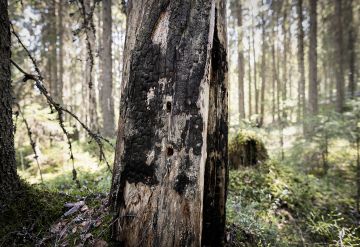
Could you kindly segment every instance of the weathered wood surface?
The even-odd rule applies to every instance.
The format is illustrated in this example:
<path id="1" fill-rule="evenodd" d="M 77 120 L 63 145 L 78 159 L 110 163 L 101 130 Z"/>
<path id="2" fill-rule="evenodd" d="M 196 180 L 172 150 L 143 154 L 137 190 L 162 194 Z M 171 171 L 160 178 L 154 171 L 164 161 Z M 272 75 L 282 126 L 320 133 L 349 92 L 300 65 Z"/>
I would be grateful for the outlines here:
<path id="1" fill-rule="evenodd" d="M 125 56 L 124 78 L 122 86 L 119 127 L 111 195 L 111 204 L 118 217 L 113 226 L 113 237 L 124 246 L 198 246 L 203 245 L 218 246 L 223 244 L 227 174 L 227 82 L 225 11 L 225 1 L 155 0 L 128 1 L 128 23 Z"/>

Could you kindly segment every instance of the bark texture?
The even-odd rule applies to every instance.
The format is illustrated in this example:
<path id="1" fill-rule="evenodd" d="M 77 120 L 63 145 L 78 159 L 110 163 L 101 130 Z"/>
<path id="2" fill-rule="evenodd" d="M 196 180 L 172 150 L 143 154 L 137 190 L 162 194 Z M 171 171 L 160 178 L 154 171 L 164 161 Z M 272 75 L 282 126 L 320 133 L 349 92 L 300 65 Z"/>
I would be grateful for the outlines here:
<path id="1" fill-rule="evenodd" d="M 101 59 L 102 57 L 102 79 L 100 82 L 100 104 L 102 113 L 103 123 L 103 128 L 102 133 L 107 137 L 112 137 L 115 133 L 114 110 L 114 102 L 112 92 L 113 88 L 112 71 L 112 13 L 111 9 L 112 1 L 110 0 L 102 0 L 102 15 L 103 19 L 102 40 L 102 45 L 103 49 Z"/>
<path id="2" fill-rule="evenodd" d="M 309 96 L 308 94 L 309 100 L 309 113 L 312 117 L 318 113 L 318 92 L 317 69 L 317 9 L 317 0 L 311 0 L 310 3 L 310 23 L 309 38 L 310 42 L 309 47 Z"/>
<path id="3" fill-rule="evenodd" d="M 11 80 L 10 63 L 11 52 L 10 47 L 11 42 L 10 35 L 10 24 L 7 11 L 8 7 L 7 0 L 0 0 L 0 203 L 2 205 L 3 199 L 11 197 L 14 191 L 16 191 L 19 187 L 19 180 L 16 172 L 16 168 L 13 131 L 12 110 Z"/>
<path id="4" fill-rule="evenodd" d="M 124 74 L 120 107 L 119 127 L 110 202 L 117 215 L 113 228 L 113 237 L 123 246 L 200 246 L 201 244 L 211 246 L 222 246 L 224 240 L 225 208 L 227 177 L 227 73 L 226 52 L 225 1 L 214 0 L 210 1 L 143 0 L 127 2 L 127 35 L 126 40 Z"/>

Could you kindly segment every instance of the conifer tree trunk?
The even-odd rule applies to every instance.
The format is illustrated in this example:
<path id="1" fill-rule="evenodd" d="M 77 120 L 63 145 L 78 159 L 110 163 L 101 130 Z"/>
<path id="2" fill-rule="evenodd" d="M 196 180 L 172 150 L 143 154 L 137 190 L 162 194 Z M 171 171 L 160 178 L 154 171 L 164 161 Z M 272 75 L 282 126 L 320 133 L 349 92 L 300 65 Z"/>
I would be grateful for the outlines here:
<path id="1" fill-rule="evenodd" d="M 271 48 L 272 66 L 272 121 L 274 124 L 276 117 L 276 86 L 277 74 L 276 69 L 275 50 L 275 24 L 273 24 L 272 31 L 272 44 Z"/>
<path id="2" fill-rule="evenodd" d="M 264 13 L 261 14 L 262 24 L 262 45 L 261 49 L 262 53 L 261 62 L 261 98 L 260 115 L 259 126 L 261 126 L 263 125 L 265 110 L 265 100 L 266 80 L 266 76 L 265 78 L 266 72 L 266 49 L 265 30 L 265 20 Z"/>
<path id="3" fill-rule="evenodd" d="M 13 194 L 19 187 L 19 181 L 16 171 L 13 129 L 12 112 L 12 107 L 11 82 L 10 61 L 11 53 L 10 49 L 11 45 L 10 32 L 10 24 L 8 16 L 8 4 L 7 0 L 0 0 L 0 208 L 1 210 L 1 205 L 4 199 L 11 198 Z"/>
<path id="4" fill-rule="evenodd" d="M 281 88 L 282 96 L 282 118 L 283 116 L 282 122 L 286 121 L 287 117 L 287 113 L 285 107 L 286 102 L 287 98 L 287 94 L 288 76 L 288 59 L 287 55 L 288 41 L 288 36 L 287 38 L 288 32 L 287 23 L 288 19 L 287 6 L 287 1 L 285 1 L 284 8 L 282 24 L 283 40 L 283 47 L 282 76 L 282 84 Z"/>
<path id="5" fill-rule="evenodd" d="M 58 5 L 58 22 L 59 42 L 59 46 L 58 44 L 59 50 L 59 56 L 58 54 L 59 60 L 58 58 L 59 72 L 57 86 L 57 93 L 58 99 L 57 97 L 58 102 L 62 104 L 63 102 L 63 91 L 64 83 L 63 79 L 64 71 L 64 34 L 65 36 L 64 27 L 64 20 L 63 22 L 64 13 L 66 10 L 66 6 L 64 9 L 64 6 L 65 2 L 59 0 Z"/>
<path id="6" fill-rule="evenodd" d="M 336 111 L 338 112 L 342 112 L 344 107 L 344 90 L 345 86 L 344 77 L 344 71 L 343 64 L 344 60 L 343 55 L 343 38 L 342 11 L 342 0 L 335 0 L 335 50 L 336 56 L 335 67 L 336 89 Z"/>
<path id="7" fill-rule="evenodd" d="M 349 61 L 348 59 L 349 67 L 349 80 L 348 89 L 350 93 L 351 98 L 354 98 L 357 84 L 355 79 L 356 69 L 356 51 L 355 46 L 356 42 L 357 30 L 355 26 L 354 19 L 353 8 L 354 8 L 352 0 L 349 0 L 348 5 L 349 11 L 348 16 L 349 14 L 348 31 L 348 43 Z"/>
<path id="8" fill-rule="evenodd" d="M 254 87 L 255 97 L 255 114 L 258 114 L 259 112 L 259 95 L 257 81 L 257 68 L 256 63 L 255 44 L 255 28 L 253 12 L 252 11 L 251 21 L 252 21 L 251 25 L 252 43 L 253 62 L 253 67 L 254 65 L 253 72 Z"/>
<path id="9" fill-rule="evenodd" d="M 248 116 L 249 120 L 251 120 L 252 110 L 252 82 L 251 59 L 251 42 L 250 35 L 248 35 L 248 45 L 249 43 L 248 52 L 248 96 L 249 94 L 248 103 L 248 110 L 249 108 Z"/>
<path id="10" fill-rule="evenodd" d="M 242 13 L 242 5 L 240 0 L 238 1 L 240 2 L 236 2 L 235 9 L 236 7 L 236 12 L 238 31 L 238 87 L 239 109 L 239 114 L 240 120 L 244 119 L 246 117 L 245 114 L 245 110 L 244 89 L 244 75 L 245 71 L 244 66 L 244 61 L 243 40 L 243 31 L 242 18 L 243 20 Z"/>
<path id="11" fill-rule="evenodd" d="M 227 78 L 226 45 L 225 1 L 215 0 L 210 1 L 172 0 L 144 0 L 140 1 L 128 1 L 127 28 L 124 74 L 121 100 L 118 136 L 110 201 L 113 209 L 117 214 L 112 233 L 113 238 L 122 246 L 220 246 L 224 245 L 225 209 L 227 178 Z"/>
<path id="12" fill-rule="evenodd" d="M 315 116 L 318 112 L 318 92 L 317 69 L 317 14 L 317 0 L 311 0 L 310 3 L 310 25 L 309 38 L 310 42 L 309 47 L 309 90 L 308 94 L 309 100 L 309 108 L 308 106 L 310 116 Z"/>
<path id="13" fill-rule="evenodd" d="M 52 0 L 44 19 L 45 19 L 46 23 L 44 27 L 44 32 L 45 30 L 44 36 L 45 42 L 48 46 L 47 61 L 47 66 L 48 88 L 51 95 L 58 101 L 58 96 L 57 85 L 58 81 L 57 66 L 57 29 L 56 22 L 57 24 L 56 17 L 56 5 L 54 0 Z"/>
<path id="14" fill-rule="evenodd" d="M 103 128 L 102 132 L 105 136 L 109 137 L 113 136 L 115 132 L 114 111 L 114 102 L 112 92 L 113 85 L 112 74 L 112 16 L 111 8 L 112 4 L 112 0 L 103 0 L 102 3 L 103 28 L 102 31 L 102 44 L 103 48 L 102 53 L 102 79 L 100 83 L 100 104 L 102 113 L 103 121 Z"/>
<path id="15" fill-rule="evenodd" d="M 95 33 L 95 28 L 93 20 L 93 14 L 94 9 L 91 3 L 95 4 L 95 2 L 88 0 L 84 0 L 84 15 L 86 27 L 85 26 L 86 38 L 86 50 L 85 73 L 85 83 L 88 87 L 88 111 L 89 125 L 90 129 L 97 131 L 99 127 L 98 123 L 97 106 L 97 101 L 94 82 L 94 78 L 95 60 L 94 56 L 95 52 L 95 42 L 96 38 Z"/>
<path id="16" fill-rule="evenodd" d="M 57 39 L 58 35 L 57 30 L 57 21 L 56 10 L 57 4 L 55 0 L 52 0 L 51 5 L 49 8 L 49 18 L 50 24 L 49 29 L 50 49 L 51 69 L 51 91 L 50 91 L 54 98 L 58 101 L 59 99 L 58 70 L 57 49 L 58 45 L 57 44 Z"/>
<path id="17" fill-rule="evenodd" d="M 299 121 L 304 118 L 305 108 L 305 77 L 304 56 L 304 39 L 303 18 L 303 0 L 297 0 L 297 4 L 296 7 L 298 19 L 297 21 L 298 31 L 298 37 L 297 35 L 298 41 L 298 69 L 300 76 L 298 83 L 298 112 L 297 121 Z"/>

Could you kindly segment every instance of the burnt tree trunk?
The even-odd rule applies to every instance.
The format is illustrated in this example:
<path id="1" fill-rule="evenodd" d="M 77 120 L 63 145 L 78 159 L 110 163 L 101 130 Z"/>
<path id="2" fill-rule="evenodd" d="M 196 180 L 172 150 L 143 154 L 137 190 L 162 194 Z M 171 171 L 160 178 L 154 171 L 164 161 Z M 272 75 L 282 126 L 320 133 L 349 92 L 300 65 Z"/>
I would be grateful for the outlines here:
<path id="1" fill-rule="evenodd" d="M 227 82 L 225 1 L 215 0 L 210 1 L 145 0 L 127 2 L 127 32 L 125 54 L 124 76 L 122 87 L 118 136 L 110 201 L 117 218 L 113 225 L 112 236 L 123 246 L 222 246 L 224 242 L 226 187 L 227 183 Z"/>
<path id="2" fill-rule="evenodd" d="M 8 7 L 8 3 L 7 0 L 0 0 L 0 204 L 2 204 L 3 200 L 12 196 L 13 192 L 19 188 L 19 180 L 16 172 L 16 168 L 13 131 L 12 110 L 11 79 L 10 64 L 11 53 L 10 48 L 11 41 L 10 36 L 10 24 L 7 11 Z"/>
<path id="3" fill-rule="evenodd" d="M 112 137 L 115 133 L 114 110 L 114 102 L 112 92 L 113 88 L 112 71 L 112 14 L 111 10 L 112 2 L 111 0 L 102 0 L 102 16 L 103 20 L 102 35 L 102 45 L 103 47 L 101 59 L 102 59 L 102 80 L 100 83 L 100 104 L 102 113 L 103 123 L 103 128 L 102 133 L 107 137 Z"/>

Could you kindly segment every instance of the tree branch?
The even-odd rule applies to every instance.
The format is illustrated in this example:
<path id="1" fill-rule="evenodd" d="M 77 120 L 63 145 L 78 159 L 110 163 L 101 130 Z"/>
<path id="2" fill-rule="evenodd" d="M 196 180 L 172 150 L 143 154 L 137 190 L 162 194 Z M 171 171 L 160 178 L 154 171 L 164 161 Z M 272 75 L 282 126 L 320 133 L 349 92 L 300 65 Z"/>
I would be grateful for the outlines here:
<path id="1" fill-rule="evenodd" d="M 10 60 L 11 62 L 20 72 L 24 74 L 24 78 L 23 81 L 32 80 L 34 81 L 36 86 L 42 95 L 44 95 L 46 99 L 48 104 L 52 110 L 55 109 L 58 114 L 58 118 L 59 124 L 62 130 L 66 137 L 70 152 L 70 158 L 73 164 L 73 180 L 76 180 L 76 171 L 74 165 L 74 156 L 72 150 L 72 145 L 69 136 L 69 134 L 65 128 L 64 124 L 63 115 L 64 112 L 68 114 L 76 120 L 88 134 L 97 144 L 99 148 L 99 161 L 105 161 L 109 171 L 111 172 L 111 168 L 109 163 L 106 158 L 104 151 L 104 146 L 103 141 L 107 143 L 114 148 L 110 141 L 100 135 L 95 133 L 79 119 L 76 115 L 66 108 L 62 106 L 58 103 L 51 97 L 43 83 L 43 78 L 40 71 L 36 61 L 28 50 L 22 42 L 20 38 L 14 29 L 13 25 L 11 23 L 12 32 L 17 39 L 19 43 L 25 51 L 32 62 L 33 65 L 37 74 L 37 75 L 30 74 L 25 71 L 16 63 L 11 59 Z"/>

